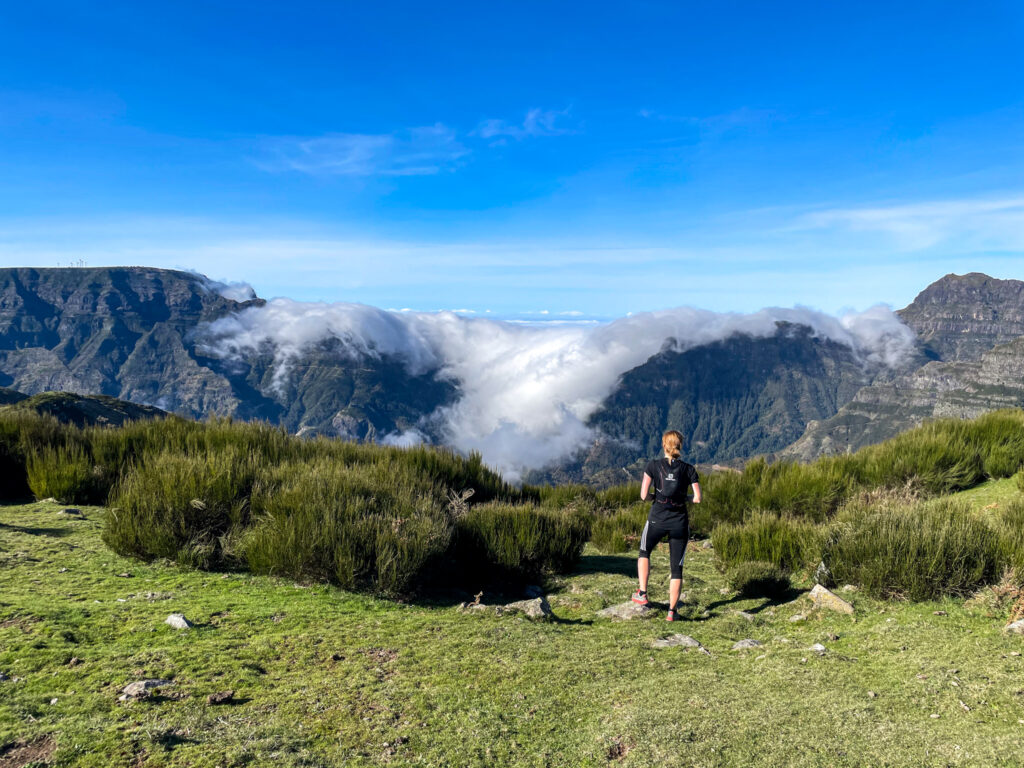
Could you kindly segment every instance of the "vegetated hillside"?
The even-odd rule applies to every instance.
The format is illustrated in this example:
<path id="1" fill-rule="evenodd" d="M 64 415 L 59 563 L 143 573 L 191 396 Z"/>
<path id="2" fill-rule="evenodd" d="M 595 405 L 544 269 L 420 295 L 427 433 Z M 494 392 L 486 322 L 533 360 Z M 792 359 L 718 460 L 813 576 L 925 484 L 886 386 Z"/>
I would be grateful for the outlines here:
<path id="1" fill-rule="evenodd" d="M 44 269 L 22 268 L 0 269 L 0 383 L 29 394 L 53 390 L 106 395 L 195 418 L 220 415 L 277 422 L 293 432 L 308 431 L 352 438 L 373 438 L 409 427 L 453 396 L 453 385 L 437 381 L 432 372 L 412 377 L 399 361 L 354 356 L 337 344 L 323 344 L 293 362 L 288 376 L 275 381 L 272 350 L 263 350 L 228 360 L 215 356 L 197 342 L 197 332 L 204 324 L 264 302 L 259 299 L 237 301 L 220 295 L 218 285 L 197 274 L 142 267 Z"/>
<path id="2" fill-rule="evenodd" d="M 9 412 L 30 411 L 55 417 L 58 421 L 78 426 L 95 425 L 120 426 L 129 421 L 167 417 L 167 412 L 154 407 L 135 404 L 104 395 L 82 395 L 66 392 L 46 392 L 31 396 L 6 389 L 0 391 L 0 408 Z"/>
<path id="3" fill-rule="evenodd" d="M 940 359 L 891 380 L 880 380 L 858 391 L 852 399 L 830 418 L 812 421 L 799 439 L 779 453 L 782 457 L 809 460 L 817 456 L 857 449 L 891 437 L 930 418 L 947 417 L 970 418 L 995 409 L 1024 406 L 1024 282 L 994 279 L 976 273 L 964 276 L 949 275 L 930 286 L 899 315 L 917 331 L 930 354 Z"/>
<path id="4" fill-rule="evenodd" d="M 780 322 L 773 337 L 759 338 L 738 334 L 718 342 L 679 352 L 668 349 L 623 375 L 616 389 L 589 421 L 603 437 L 567 464 L 532 475 L 530 481 L 587 482 L 597 485 L 622 482 L 625 476 L 637 474 L 648 459 L 661 454 L 660 435 L 668 428 L 679 429 L 684 436 L 683 455 L 692 463 L 724 462 L 779 450 L 797 438 L 810 420 L 828 418 L 874 378 L 891 372 L 866 367 L 849 346 L 815 336 L 809 327 Z"/>

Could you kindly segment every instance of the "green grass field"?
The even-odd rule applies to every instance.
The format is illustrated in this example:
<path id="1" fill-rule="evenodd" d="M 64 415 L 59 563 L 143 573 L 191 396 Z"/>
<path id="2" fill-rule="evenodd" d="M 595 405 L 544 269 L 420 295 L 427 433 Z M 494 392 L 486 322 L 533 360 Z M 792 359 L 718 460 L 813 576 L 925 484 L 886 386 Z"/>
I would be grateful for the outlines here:
<path id="1" fill-rule="evenodd" d="M 815 614 L 804 595 L 776 604 L 726 595 L 711 551 L 691 547 L 686 565 L 689 621 L 667 625 L 661 609 L 653 619 L 616 623 L 594 617 L 597 609 L 626 600 L 634 587 L 634 557 L 597 554 L 589 545 L 578 570 L 548 585 L 556 622 L 460 612 L 452 599 L 409 605 L 271 577 L 193 571 L 165 562 L 146 564 L 114 555 L 99 540 L 103 509 L 86 507 L 84 520 L 58 514 L 60 505 L 0 506 L 0 690 L 0 766 L 26 765 L 27 745 L 40 760 L 72 766 L 1017 766 L 1024 725 L 1024 638 L 1002 633 L 1007 611 L 965 607 L 964 602 L 886 603 L 851 594 L 857 615 Z M 120 688 L 140 678 L 171 678 L 175 683 L 149 701 L 119 702 Z M 712 655 L 679 648 L 653 649 L 651 641 L 676 631 L 695 636 Z M 652 597 L 663 600 L 668 565 L 661 550 L 653 559 Z M 162 623 L 171 612 L 182 612 L 198 626 L 180 632 Z M 207 694 L 233 689 L 234 705 L 209 705 Z M 733 653 L 732 643 L 747 637 L 762 641 L 763 648 Z M 829 649 L 822 657 L 806 649 L 818 641 Z M 809 615 L 803 624 L 788 621 L 797 612 Z"/>

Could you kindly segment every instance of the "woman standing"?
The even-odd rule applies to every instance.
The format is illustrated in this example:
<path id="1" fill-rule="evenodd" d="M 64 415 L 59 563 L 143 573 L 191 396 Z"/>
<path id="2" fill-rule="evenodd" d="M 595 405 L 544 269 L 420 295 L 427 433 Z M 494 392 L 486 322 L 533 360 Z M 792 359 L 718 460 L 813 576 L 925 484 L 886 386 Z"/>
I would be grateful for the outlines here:
<path id="1" fill-rule="evenodd" d="M 646 500 L 653 483 L 654 500 L 641 536 L 638 563 L 639 588 L 632 597 L 633 602 L 643 605 L 648 604 L 647 587 L 650 569 L 650 552 L 666 536 L 669 542 L 671 569 L 668 621 L 678 621 L 677 607 L 681 589 L 683 563 L 688 536 L 687 492 L 692 485 L 694 503 L 700 503 L 702 497 L 696 468 L 680 459 L 682 436 L 678 431 L 670 430 L 664 433 L 662 439 L 664 458 L 652 461 L 646 466 L 641 489 L 641 499 Z"/>

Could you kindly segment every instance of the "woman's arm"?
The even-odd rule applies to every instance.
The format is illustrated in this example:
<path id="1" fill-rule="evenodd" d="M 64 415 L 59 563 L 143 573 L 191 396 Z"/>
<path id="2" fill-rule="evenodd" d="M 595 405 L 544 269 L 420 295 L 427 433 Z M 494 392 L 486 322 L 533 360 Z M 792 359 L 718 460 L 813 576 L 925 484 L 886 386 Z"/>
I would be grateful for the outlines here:
<path id="1" fill-rule="evenodd" d="M 647 496 L 652 480 L 651 476 L 645 472 L 643 478 L 640 496 L 642 500 L 647 501 Z"/>
<path id="2" fill-rule="evenodd" d="M 702 493 L 701 488 L 699 482 L 692 484 L 692 488 L 694 493 L 693 499 L 693 503 L 701 503 L 702 497 Z"/>

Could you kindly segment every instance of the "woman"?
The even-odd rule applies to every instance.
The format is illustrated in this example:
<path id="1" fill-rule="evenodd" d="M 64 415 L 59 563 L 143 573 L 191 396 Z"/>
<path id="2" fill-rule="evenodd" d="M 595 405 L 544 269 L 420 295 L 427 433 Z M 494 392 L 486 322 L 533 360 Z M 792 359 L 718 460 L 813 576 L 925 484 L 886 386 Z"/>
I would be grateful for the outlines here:
<path id="1" fill-rule="evenodd" d="M 654 488 L 654 500 L 641 536 L 638 563 L 639 588 L 632 597 L 632 601 L 644 606 L 648 603 L 647 588 L 650 569 L 650 553 L 663 537 L 669 538 L 671 573 L 667 621 L 678 621 L 677 607 L 681 589 L 683 563 L 688 536 L 687 491 L 692 486 L 694 503 L 700 503 L 702 496 L 696 468 L 680 459 L 682 436 L 678 431 L 670 430 L 664 433 L 662 439 L 664 458 L 652 461 L 646 466 L 641 489 L 641 500 L 647 500 L 652 484 Z"/>

